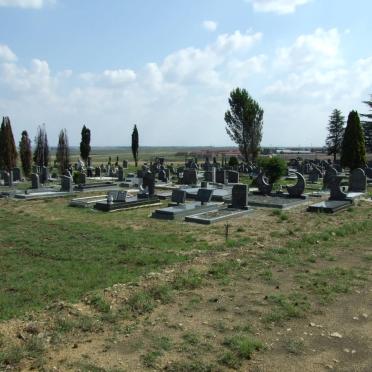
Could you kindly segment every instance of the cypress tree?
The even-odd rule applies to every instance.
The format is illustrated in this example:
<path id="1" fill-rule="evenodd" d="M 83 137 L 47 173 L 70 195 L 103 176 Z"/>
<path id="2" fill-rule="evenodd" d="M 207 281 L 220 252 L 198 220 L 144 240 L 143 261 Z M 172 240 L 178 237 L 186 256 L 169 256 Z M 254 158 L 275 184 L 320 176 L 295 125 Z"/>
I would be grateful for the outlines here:
<path id="1" fill-rule="evenodd" d="M 31 141 L 26 130 L 25 129 L 22 133 L 20 142 L 19 143 L 19 150 L 22 166 L 23 172 L 26 177 L 30 176 L 31 173 L 32 157 Z"/>
<path id="2" fill-rule="evenodd" d="M 1 128 L 1 144 L 0 142 L 1 150 L 1 159 L 2 167 L 8 171 L 14 168 L 16 165 L 17 156 L 18 156 L 16 147 L 9 117 L 3 117 Z"/>
<path id="3" fill-rule="evenodd" d="M 44 126 L 39 126 L 38 129 L 37 135 L 35 138 L 35 148 L 33 158 L 35 164 L 40 167 L 44 166 L 48 166 L 49 160 L 49 150 L 47 136 L 45 128 L 45 124 L 42 125 Z"/>
<path id="4" fill-rule="evenodd" d="M 68 168 L 70 161 L 69 155 L 70 156 L 68 140 L 67 133 L 66 129 L 64 129 L 60 131 L 57 149 L 56 155 L 56 159 L 58 164 L 60 174 L 63 174 Z"/>
<path id="5" fill-rule="evenodd" d="M 361 121 L 361 123 L 363 127 L 365 139 L 366 152 L 372 152 L 372 94 L 369 101 L 362 101 L 369 106 L 371 113 L 367 114 L 361 114 L 361 116 L 366 118 L 366 120 Z"/>
<path id="6" fill-rule="evenodd" d="M 342 144 L 341 157 L 341 165 L 344 167 L 348 167 L 352 170 L 360 167 L 364 167 L 366 163 L 365 144 L 363 130 L 361 126 L 359 116 L 357 111 L 351 111 L 349 114 L 345 131 Z"/>
<path id="7" fill-rule="evenodd" d="M 335 160 L 338 153 L 340 153 L 341 149 L 344 131 L 345 120 L 340 110 L 335 109 L 332 113 L 329 119 L 328 130 L 328 135 L 326 140 L 326 144 L 328 152 L 328 155 L 333 155 Z"/>
<path id="8" fill-rule="evenodd" d="M 90 141 L 91 139 L 91 131 L 84 125 L 82 129 L 81 135 L 80 150 L 80 155 L 81 159 L 85 162 L 87 162 L 89 156 L 91 151 Z"/>
<path id="9" fill-rule="evenodd" d="M 4 164 L 5 166 L 4 159 L 4 138 L 5 128 L 5 124 L 4 120 L 3 120 L 0 127 L 0 169 L 4 169 Z"/>
<path id="10" fill-rule="evenodd" d="M 135 162 L 135 166 L 137 167 L 138 161 L 138 156 L 139 142 L 139 138 L 138 131 L 136 125 L 134 125 L 134 128 L 132 134 L 132 141 L 131 145 L 133 157 Z"/>

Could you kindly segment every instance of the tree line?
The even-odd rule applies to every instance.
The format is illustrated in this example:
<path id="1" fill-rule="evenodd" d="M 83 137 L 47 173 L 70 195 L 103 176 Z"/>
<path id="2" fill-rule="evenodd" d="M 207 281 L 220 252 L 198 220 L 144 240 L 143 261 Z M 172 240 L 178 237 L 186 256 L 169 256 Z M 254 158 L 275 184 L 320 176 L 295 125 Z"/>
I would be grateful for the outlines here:
<path id="1" fill-rule="evenodd" d="M 50 152 L 45 124 L 38 127 L 36 136 L 34 140 L 35 145 L 33 151 L 30 137 L 26 130 L 22 131 L 21 138 L 19 144 L 19 154 L 16 146 L 9 117 L 3 117 L 2 123 L 0 127 L 0 168 L 9 172 L 16 167 L 18 156 L 19 155 L 23 172 L 25 177 L 30 177 L 32 170 L 32 162 L 35 166 L 42 167 L 48 167 L 50 160 Z M 56 162 L 61 175 L 70 167 L 70 152 L 68 136 L 66 129 L 62 129 L 59 134 L 56 155 Z M 80 157 L 86 164 L 90 155 L 91 149 L 90 143 L 91 139 L 91 130 L 84 125 L 81 132 L 80 153 Z M 139 138 L 137 126 L 135 124 L 132 135 L 132 151 L 136 167 L 138 160 Z"/>

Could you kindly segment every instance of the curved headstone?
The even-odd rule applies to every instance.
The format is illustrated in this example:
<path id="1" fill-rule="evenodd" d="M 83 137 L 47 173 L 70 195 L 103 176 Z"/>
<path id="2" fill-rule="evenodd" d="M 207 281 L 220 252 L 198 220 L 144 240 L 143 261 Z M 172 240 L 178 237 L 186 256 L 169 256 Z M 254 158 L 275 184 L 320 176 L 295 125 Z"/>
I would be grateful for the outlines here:
<path id="1" fill-rule="evenodd" d="M 340 184 L 343 178 L 343 176 L 332 176 L 329 181 L 328 185 L 330 189 L 330 200 L 344 200 L 347 198 L 347 194 L 341 190 L 341 188 Z"/>
<path id="2" fill-rule="evenodd" d="M 301 173 L 297 172 L 295 172 L 295 174 L 297 177 L 297 182 L 295 185 L 286 187 L 290 197 L 301 197 L 304 191 L 306 186 L 306 182 L 305 179 Z"/>
<path id="3" fill-rule="evenodd" d="M 337 176 L 338 173 L 336 169 L 332 167 L 328 167 L 325 173 L 323 180 L 323 188 L 325 189 L 329 189 L 330 187 L 329 182 L 330 184 L 330 181 L 333 176 Z"/>
<path id="4" fill-rule="evenodd" d="M 268 183 L 265 178 L 263 172 L 260 172 L 256 179 L 257 186 L 261 194 L 265 195 L 269 195 L 271 193 L 273 186 L 273 185 Z"/>
<path id="5" fill-rule="evenodd" d="M 366 192 L 367 188 L 367 178 L 365 173 L 363 169 L 359 168 L 357 168 L 352 171 L 350 175 L 349 182 L 349 191 L 352 192 Z"/>

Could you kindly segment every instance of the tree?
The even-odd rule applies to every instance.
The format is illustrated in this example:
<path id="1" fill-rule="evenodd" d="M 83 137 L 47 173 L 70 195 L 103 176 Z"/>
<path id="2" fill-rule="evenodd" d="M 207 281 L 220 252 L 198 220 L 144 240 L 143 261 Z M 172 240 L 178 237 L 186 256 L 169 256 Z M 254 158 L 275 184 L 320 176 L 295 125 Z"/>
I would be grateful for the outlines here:
<path id="1" fill-rule="evenodd" d="M 239 165 L 239 162 L 237 157 L 235 156 L 230 156 L 228 164 L 231 167 L 235 167 Z"/>
<path id="2" fill-rule="evenodd" d="M 276 156 L 272 157 L 262 157 L 258 159 L 258 164 L 263 170 L 265 174 L 269 179 L 269 181 L 271 184 L 276 182 L 277 181 L 283 176 L 285 175 L 287 167 L 287 165 L 284 159 L 283 159 L 279 157 Z"/>
<path id="3" fill-rule="evenodd" d="M 344 167 L 348 167 L 352 170 L 360 167 L 364 167 L 366 163 L 365 144 L 364 136 L 359 117 L 357 111 L 351 111 L 349 114 L 345 131 L 342 144 L 341 157 L 341 165 Z"/>
<path id="4" fill-rule="evenodd" d="M 361 116 L 366 118 L 370 120 L 365 120 L 361 121 L 362 126 L 364 131 L 365 141 L 366 151 L 368 152 L 372 152 L 372 113 L 368 113 L 370 114 L 361 114 Z M 367 104 L 369 107 L 371 112 L 372 110 L 372 93 L 369 101 L 363 101 L 363 103 Z"/>
<path id="5" fill-rule="evenodd" d="M 56 159 L 59 167 L 60 174 L 62 174 L 68 169 L 70 161 L 69 156 L 70 154 L 69 149 L 68 138 L 66 129 L 64 129 L 60 131 L 56 155 Z"/>
<path id="6" fill-rule="evenodd" d="M 333 155 L 335 161 L 338 153 L 340 153 L 341 149 L 344 131 L 345 119 L 340 110 L 334 109 L 329 119 L 328 130 L 328 135 L 326 141 L 327 150 L 329 155 Z"/>
<path id="7" fill-rule="evenodd" d="M 263 115 L 264 111 L 259 105 L 248 93 L 245 89 L 237 88 L 230 93 L 229 103 L 230 109 L 225 114 L 226 130 L 231 139 L 239 146 L 239 150 L 247 163 L 251 157 L 253 161 L 257 158 L 262 137 Z"/>
<path id="8" fill-rule="evenodd" d="M 91 151 L 90 141 L 91 139 L 91 131 L 84 125 L 82 129 L 81 136 L 80 149 L 80 153 L 81 159 L 85 162 L 87 162 L 89 156 Z"/>
<path id="9" fill-rule="evenodd" d="M 138 162 L 138 158 L 139 140 L 138 130 L 135 124 L 134 127 L 132 134 L 132 141 L 131 145 L 133 157 L 135 162 L 135 166 L 137 167 Z"/>
<path id="10" fill-rule="evenodd" d="M 38 127 L 38 130 L 37 135 L 35 138 L 35 148 L 33 156 L 34 163 L 38 166 L 40 167 L 45 166 L 47 167 L 49 162 L 49 149 L 46 131 L 45 127 L 45 123 L 43 125 Z"/>
<path id="11" fill-rule="evenodd" d="M 25 129 L 22 133 L 20 142 L 19 143 L 19 150 L 21 161 L 23 172 L 26 177 L 30 176 L 31 173 L 32 157 L 31 141 L 26 130 Z"/>
<path id="12" fill-rule="evenodd" d="M 3 117 L 2 124 L 0 130 L 0 163 L 1 167 L 9 171 L 16 167 L 16 161 L 18 156 L 13 134 L 9 117 Z"/>

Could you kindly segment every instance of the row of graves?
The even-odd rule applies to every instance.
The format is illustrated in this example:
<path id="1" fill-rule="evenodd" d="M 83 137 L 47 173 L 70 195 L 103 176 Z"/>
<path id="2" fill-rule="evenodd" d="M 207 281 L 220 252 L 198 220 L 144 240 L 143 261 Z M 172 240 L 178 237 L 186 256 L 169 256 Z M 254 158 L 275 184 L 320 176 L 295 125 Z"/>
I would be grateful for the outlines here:
<path id="1" fill-rule="evenodd" d="M 160 199 L 171 199 L 166 207 L 156 209 L 151 216 L 158 219 L 177 220 L 207 224 L 248 214 L 258 207 L 289 209 L 301 205 L 306 205 L 308 211 L 333 213 L 349 207 L 353 202 L 365 194 L 368 180 L 372 178 L 372 168 L 356 169 L 349 174 L 343 173 L 341 168 L 331 162 L 309 160 L 301 161 L 296 159 L 289 162 L 287 178 L 293 182 L 276 191 L 263 172 L 253 164 L 246 165 L 238 164 L 235 168 L 206 160 L 200 165 L 193 159 L 187 159 L 183 167 L 174 167 L 173 164 L 167 165 L 164 158 L 157 158 L 134 173 L 127 173 L 128 162 L 102 165 L 94 168 L 89 160 L 87 165 L 80 161 L 58 178 L 54 174 L 50 178 L 47 167 L 35 168 L 32 174 L 30 188 L 24 191 L 17 190 L 16 185 L 20 178 L 18 171 L 2 172 L 1 177 L 3 181 L 14 193 L 8 192 L 8 196 L 26 200 L 75 195 L 82 192 L 100 194 L 95 196 L 78 197 L 71 200 L 70 206 L 91 208 L 96 211 L 109 212 L 161 205 Z M 240 183 L 240 174 L 247 175 L 254 179 L 256 187 L 252 188 Z M 321 185 L 322 190 L 305 194 L 305 189 L 314 184 Z M 13 177 L 10 183 L 8 177 Z"/>

